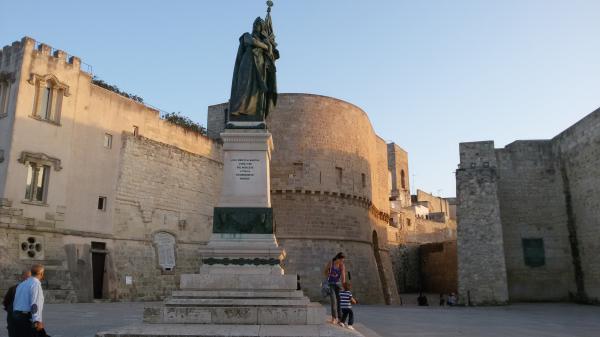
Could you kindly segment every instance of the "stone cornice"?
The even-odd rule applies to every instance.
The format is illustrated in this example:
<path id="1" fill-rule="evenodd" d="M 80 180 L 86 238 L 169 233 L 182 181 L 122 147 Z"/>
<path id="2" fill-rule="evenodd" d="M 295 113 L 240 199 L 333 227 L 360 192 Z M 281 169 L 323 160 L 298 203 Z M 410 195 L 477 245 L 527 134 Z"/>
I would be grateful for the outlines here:
<path id="1" fill-rule="evenodd" d="M 53 166 L 56 171 L 62 170 L 61 161 L 60 159 L 52 157 L 43 153 L 36 153 L 32 152 L 22 151 L 18 159 L 18 162 L 24 164 L 27 162 L 34 162 L 47 165 L 49 166 Z"/>
<path id="2" fill-rule="evenodd" d="M 64 90 L 64 96 L 70 96 L 69 86 L 63 82 L 60 81 L 55 75 L 51 74 L 41 75 L 33 73 L 31 73 L 29 78 L 27 82 L 31 84 L 31 85 L 35 85 L 37 81 L 46 82 L 53 82 L 56 87 Z"/>

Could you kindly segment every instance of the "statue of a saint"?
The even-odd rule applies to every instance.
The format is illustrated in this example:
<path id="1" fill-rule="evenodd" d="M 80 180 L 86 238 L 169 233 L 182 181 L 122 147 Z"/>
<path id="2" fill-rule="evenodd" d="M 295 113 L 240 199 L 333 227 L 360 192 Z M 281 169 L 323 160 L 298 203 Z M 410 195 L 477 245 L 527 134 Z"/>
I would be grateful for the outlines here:
<path id="1" fill-rule="evenodd" d="M 229 106 L 228 121 L 233 122 L 263 122 L 276 104 L 277 100 L 276 71 L 275 62 L 279 57 L 271 22 L 270 13 L 268 13 L 265 20 L 259 17 L 254 21 L 252 33 L 245 33 L 239 38 L 240 43 L 234 69 Z"/>

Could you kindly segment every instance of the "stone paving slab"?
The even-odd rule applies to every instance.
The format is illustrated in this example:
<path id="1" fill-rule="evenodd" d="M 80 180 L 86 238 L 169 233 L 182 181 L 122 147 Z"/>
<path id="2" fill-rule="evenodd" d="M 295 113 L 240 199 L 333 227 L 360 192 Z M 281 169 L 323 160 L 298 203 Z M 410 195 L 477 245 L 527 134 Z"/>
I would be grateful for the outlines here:
<path id="1" fill-rule="evenodd" d="M 328 324 L 318 325 L 220 325 L 195 324 L 143 324 L 120 328 L 105 332 L 100 332 L 95 337 L 228 337 L 232 336 L 239 337 L 364 337 L 359 332 Z"/>

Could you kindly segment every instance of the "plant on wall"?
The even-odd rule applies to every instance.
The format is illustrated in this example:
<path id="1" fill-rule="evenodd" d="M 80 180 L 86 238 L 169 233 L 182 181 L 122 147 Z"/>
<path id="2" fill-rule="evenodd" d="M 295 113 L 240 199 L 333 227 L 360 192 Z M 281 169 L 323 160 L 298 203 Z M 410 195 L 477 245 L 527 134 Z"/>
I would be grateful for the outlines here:
<path id="1" fill-rule="evenodd" d="M 116 93 L 120 95 L 138 102 L 143 103 L 143 98 L 139 96 L 125 92 L 120 90 L 117 86 L 109 84 L 104 81 L 96 76 L 95 75 L 92 79 L 92 83 L 103 88 Z"/>
<path id="2" fill-rule="evenodd" d="M 162 116 L 162 120 L 163 119 L 171 123 L 182 127 L 187 130 L 193 131 L 202 135 L 206 135 L 208 130 L 202 125 L 181 114 L 180 112 L 173 112 L 171 113 L 167 113 Z"/>

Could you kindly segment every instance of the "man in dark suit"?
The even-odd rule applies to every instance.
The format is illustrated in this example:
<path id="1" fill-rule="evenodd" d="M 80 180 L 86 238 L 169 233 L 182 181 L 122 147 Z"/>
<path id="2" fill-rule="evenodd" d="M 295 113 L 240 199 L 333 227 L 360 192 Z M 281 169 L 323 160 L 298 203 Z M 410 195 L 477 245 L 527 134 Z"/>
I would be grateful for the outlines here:
<path id="1" fill-rule="evenodd" d="M 20 282 L 15 285 L 9 288 L 5 295 L 3 301 L 3 305 L 6 312 L 7 310 L 7 321 L 8 337 L 17 337 L 13 316 L 12 311 L 13 313 L 13 304 L 17 287 Z M 21 276 L 21 282 L 27 279 L 31 276 L 31 271 L 25 271 Z"/>

